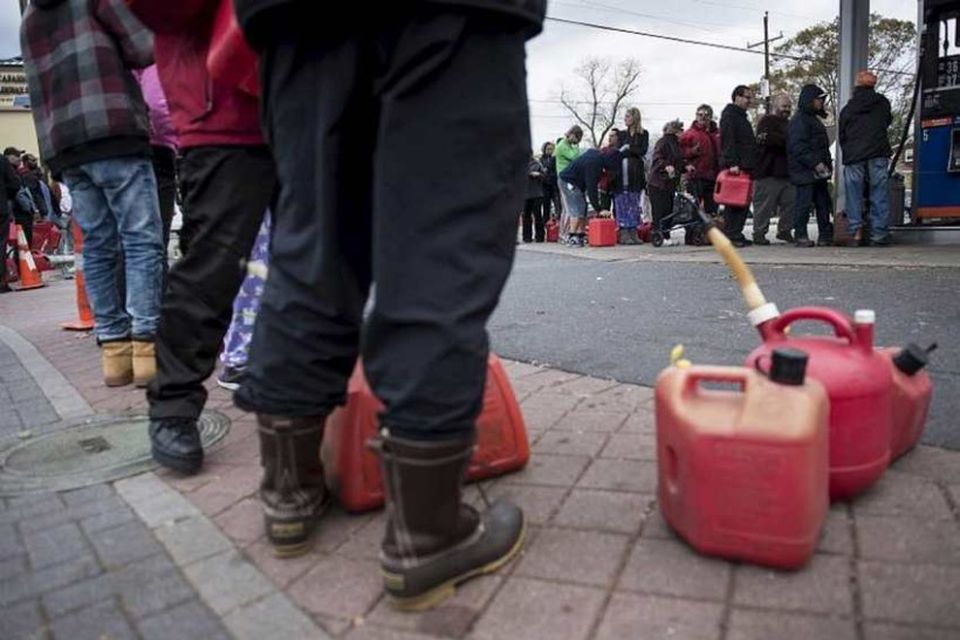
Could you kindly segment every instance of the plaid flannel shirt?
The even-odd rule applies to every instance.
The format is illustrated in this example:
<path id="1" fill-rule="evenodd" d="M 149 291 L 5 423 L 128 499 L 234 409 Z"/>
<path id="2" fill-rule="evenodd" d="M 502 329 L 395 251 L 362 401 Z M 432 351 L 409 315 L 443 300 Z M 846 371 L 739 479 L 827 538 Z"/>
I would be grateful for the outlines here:
<path id="1" fill-rule="evenodd" d="M 21 26 L 21 45 L 33 113 L 43 158 L 54 170 L 57 157 L 65 151 L 94 141 L 116 138 L 149 136 L 149 119 L 140 87 L 131 70 L 149 66 L 153 61 L 153 35 L 133 14 L 123 0 L 48 0 L 31 4 L 25 12 Z"/>

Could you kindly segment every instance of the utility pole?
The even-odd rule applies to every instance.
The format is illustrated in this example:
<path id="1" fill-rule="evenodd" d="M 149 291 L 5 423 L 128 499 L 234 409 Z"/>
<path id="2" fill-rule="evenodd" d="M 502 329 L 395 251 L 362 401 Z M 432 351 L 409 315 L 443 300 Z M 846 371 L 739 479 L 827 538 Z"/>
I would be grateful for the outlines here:
<path id="1" fill-rule="evenodd" d="M 782 32 L 776 37 L 771 39 L 769 36 L 769 14 L 765 10 L 763 21 L 764 38 L 762 42 L 751 44 L 747 42 L 747 48 L 751 49 L 763 45 L 764 49 L 764 81 L 761 87 L 761 93 L 764 97 L 765 111 L 768 115 L 771 111 L 770 98 L 770 65 L 769 44 L 784 37 Z"/>

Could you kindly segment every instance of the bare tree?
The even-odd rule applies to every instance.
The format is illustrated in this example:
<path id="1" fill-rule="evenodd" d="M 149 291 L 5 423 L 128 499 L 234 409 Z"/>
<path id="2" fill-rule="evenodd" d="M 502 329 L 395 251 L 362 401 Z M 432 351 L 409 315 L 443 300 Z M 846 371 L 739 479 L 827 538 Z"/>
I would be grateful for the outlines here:
<path id="1" fill-rule="evenodd" d="M 627 100 L 638 89 L 638 80 L 642 72 L 642 68 L 638 60 L 629 58 L 616 63 L 607 58 L 586 58 L 574 71 L 576 82 L 574 87 L 562 86 L 559 97 L 560 101 L 589 136 L 594 146 L 599 146 L 609 130 L 619 121 Z"/>

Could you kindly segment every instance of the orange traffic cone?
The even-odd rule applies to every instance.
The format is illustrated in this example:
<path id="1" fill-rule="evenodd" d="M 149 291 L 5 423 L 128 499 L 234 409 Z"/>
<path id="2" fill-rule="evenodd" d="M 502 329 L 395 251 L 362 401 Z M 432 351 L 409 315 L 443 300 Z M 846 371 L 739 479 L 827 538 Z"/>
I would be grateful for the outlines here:
<path id="1" fill-rule="evenodd" d="M 91 308 L 88 301 L 85 289 L 84 264 L 82 255 L 83 235 L 79 225 L 71 220 L 70 229 L 74 244 L 74 254 L 75 276 L 76 296 L 79 320 L 72 322 L 65 322 L 60 325 L 64 330 L 81 331 L 87 331 L 94 328 L 94 320 Z"/>
<path id="2" fill-rule="evenodd" d="M 17 239 L 19 259 L 19 281 L 17 290 L 24 290 L 40 288 L 45 286 L 32 255 L 31 250 L 27 242 L 25 234 L 21 226 L 17 224 Z"/>

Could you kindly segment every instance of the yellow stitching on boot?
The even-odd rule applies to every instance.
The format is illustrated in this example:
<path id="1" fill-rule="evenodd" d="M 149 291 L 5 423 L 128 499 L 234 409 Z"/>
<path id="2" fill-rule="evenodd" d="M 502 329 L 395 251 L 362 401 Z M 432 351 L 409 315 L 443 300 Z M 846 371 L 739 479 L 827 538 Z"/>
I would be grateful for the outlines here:
<path id="1" fill-rule="evenodd" d="M 383 577 L 386 588 L 394 590 L 403 590 L 405 587 L 405 580 L 403 575 L 392 573 L 381 569 L 381 573 Z"/>

